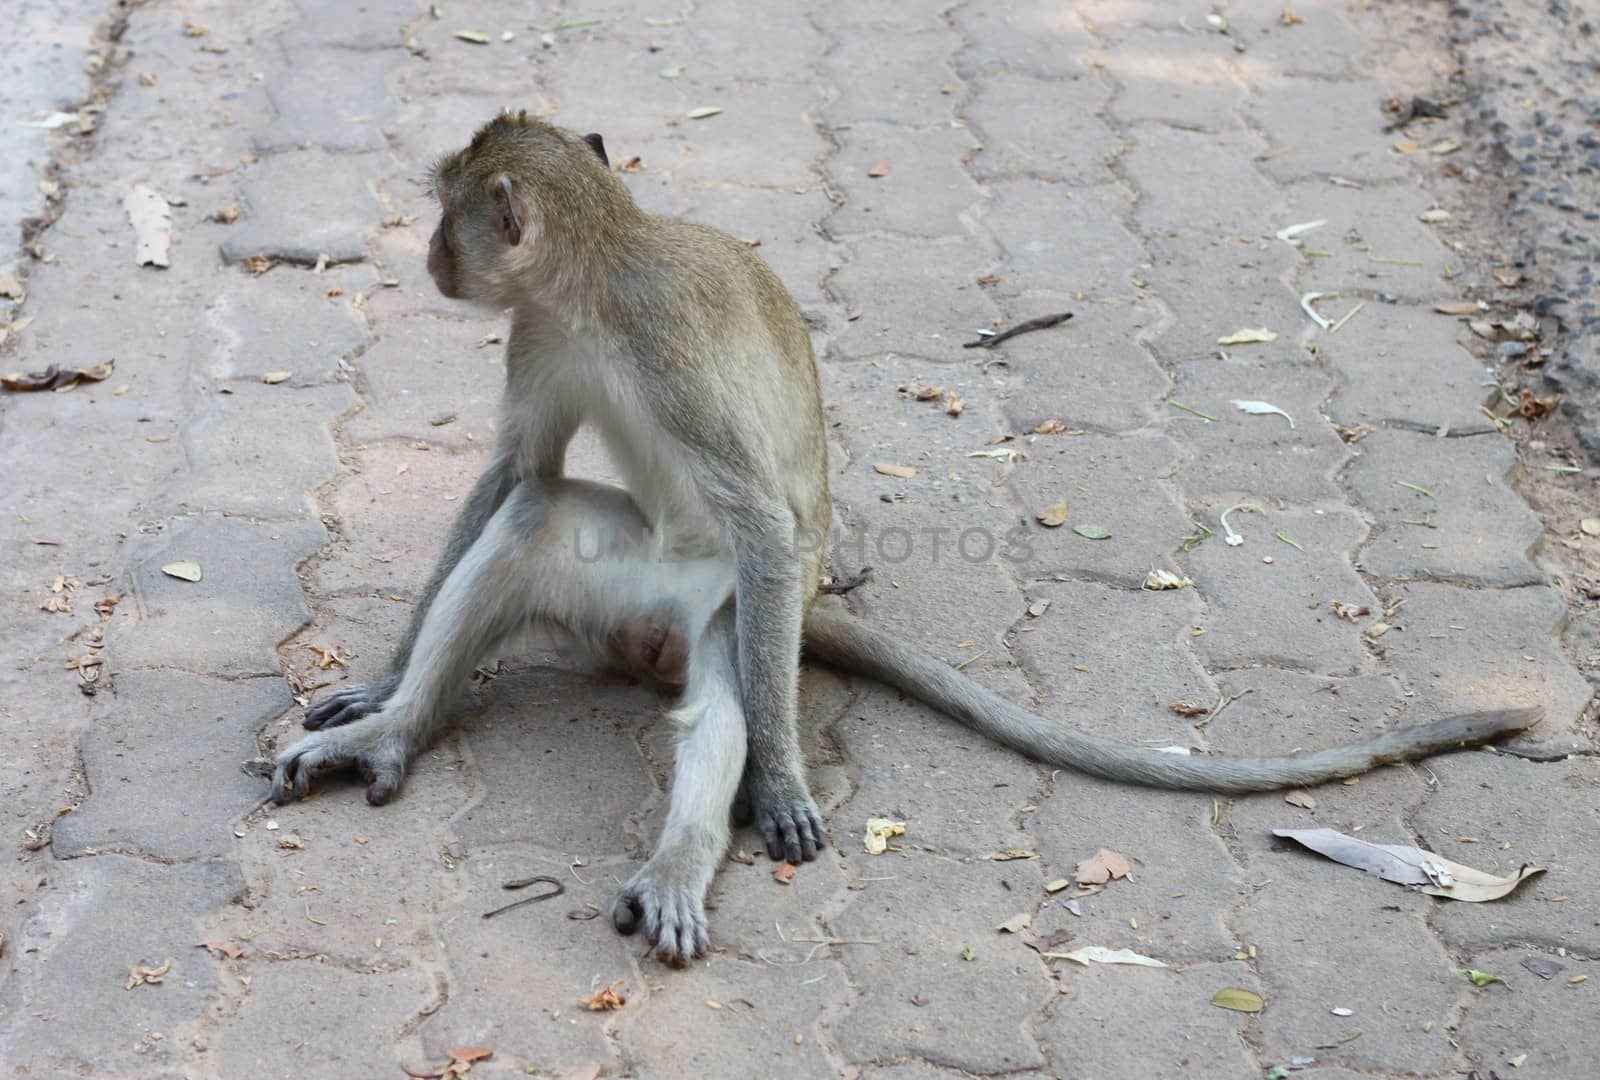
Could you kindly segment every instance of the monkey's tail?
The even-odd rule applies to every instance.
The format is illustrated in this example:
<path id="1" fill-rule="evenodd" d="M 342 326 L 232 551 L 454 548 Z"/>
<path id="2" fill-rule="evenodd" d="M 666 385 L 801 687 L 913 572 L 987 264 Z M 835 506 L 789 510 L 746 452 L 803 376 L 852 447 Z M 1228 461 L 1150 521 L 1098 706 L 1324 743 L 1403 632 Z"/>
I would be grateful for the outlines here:
<path id="1" fill-rule="evenodd" d="M 1458 715 L 1423 725 L 1396 730 L 1366 741 L 1298 755 L 1272 758 L 1186 757 L 1066 730 L 1002 698 L 928 654 L 853 617 L 836 605 L 819 599 L 805 622 L 805 645 L 809 655 L 848 672 L 870 676 L 903 691 L 991 739 L 1035 759 L 1106 778 L 1160 788 L 1229 793 L 1270 791 L 1362 774 L 1379 765 L 1477 744 L 1530 727 L 1540 717 L 1536 709 L 1505 709 Z"/>

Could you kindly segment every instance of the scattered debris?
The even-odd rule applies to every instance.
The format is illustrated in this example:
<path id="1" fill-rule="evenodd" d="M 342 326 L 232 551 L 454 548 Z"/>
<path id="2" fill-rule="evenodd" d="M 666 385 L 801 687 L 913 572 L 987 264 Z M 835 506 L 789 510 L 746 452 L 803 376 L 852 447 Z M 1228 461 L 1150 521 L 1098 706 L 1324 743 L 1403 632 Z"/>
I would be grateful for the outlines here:
<path id="1" fill-rule="evenodd" d="M 988 860 L 998 862 L 1029 860 L 1040 860 L 1042 857 L 1038 851 L 1030 848 L 1011 848 L 995 852 L 988 856 Z"/>
<path id="2" fill-rule="evenodd" d="M 1490 973 L 1475 969 L 1467 968 L 1456 968 L 1456 972 L 1465 976 L 1479 988 L 1483 988 L 1495 983 L 1503 983 L 1503 979 Z"/>
<path id="3" fill-rule="evenodd" d="M 790 885 L 797 869 L 797 865 L 784 861 L 773 868 L 771 875 L 774 881 L 781 885 Z"/>
<path id="4" fill-rule="evenodd" d="M 997 925 L 996 930 L 1005 933 L 1020 934 L 1031 927 L 1032 917 L 1029 912 L 1022 912 Z"/>
<path id="5" fill-rule="evenodd" d="M 1259 994 L 1246 989 L 1229 987 L 1218 990 L 1211 1000 L 1211 1004 L 1221 1008 L 1244 1013 L 1260 1013 L 1264 1007 L 1264 1000 Z"/>
<path id="6" fill-rule="evenodd" d="M 1226 519 L 1229 513 L 1236 512 L 1265 514 L 1264 510 L 1259 506 L 1252 504 L 1235 504 L 1222 512 L 1219 516 L 1219 522 L 1222 526 L 1224 531 L 1224 541 L 1229 546 L 1240 546 L 1245 542 L 1245 538 L 1234 530 Z"/>
<path id="7" fill-rule="evenodd" d="M 1272 404 L 1262 401 L 1236 399 L 1230 402 L 1240 411 L 1253 415 L 1276 415 L 1281 416 L 1287 420 L 1291 431 L 1295 428 L 1294 420 L 1287 412 Z"/>
<path id="8" fill-rule="evenodd" d="M 1055 326 L 1072 318 L 1074 313 L 1066 312 L 1035 317 L 998 331 L 979 331 L 980 336 L 978 340 L 962 344 L 964 348 L 991 348 L 1008 339 L 1022 334 Z"/>
<path id="9" fill-rule="evenodd" d="M 1197 416 L 1209 422 L 1218 422 L 1219 418 L 1174 400 L 1169 399 L 1168 404 L 1179 409 Z"/>
<path id="10" fill-rule="evenodd" d="M 1112 949 L 1101 946 L 1087 946 L 1068 952 L 1045 952 L 1040 955 L 1046 958 L 1068 960 L 1087 966 L 1091 963 L 1133 965 L 1160 968 L 1168 967 L 1165 963 L 1127 949 Z"/>
<path id="11" fill-rule="evenodd" d="M 1284 802 L 1305 809 L 1315 809 L 1317 802 L 1309 792 L 1301 790 L 1296 790 L 1288 793 L 1284 796 Z"/>
<path id="12" fill-rule="evenodd" d="M 1111 537 L 1110 531 L 1103 526 L 1092 524 L 1080 524 L 1072 527 L 1073 532 L 1087 539 L 1094 540 L 1105 540 Z"/>
<path id="13" fill-rule="evenodd" d="M 1049 506 L 1035 513 L 1036 520 L 1043 526 L 1049 528 L 1058 528 L 1065 523 L 1068 512 L 1068 503 L 1064 500 Z"/>
<path id="14" fill-rule="evenodd" d="M 1032 430 L 1032 434 L 1043 435 L 1060 434 L 1068 432 L 1066 425 L 1059 419 L 1048 419 L 1035 426 Z"/>
<path id="15" fill-rule="evenodd" d="M 905 479 L 914 478 L 917 474 L 917 469 L 909 466 L 889 463 L 875 463 L 873 467 L 874 471 L 882 475 Z"/>
<path id="16" fill-rule="evenodd" d="M 1332 330 L 1333 322 L 1316 311 L 1312 306 L 1318 300 L 1337 297 L 1341 294 L 1337 292 L 1328 292 L 1310 291 L 1301 295 L 1299 303 L 1302 309 L 1323 331 Z"/>
<path id="17" fill-rule="evenodd" d="M 1142 586 L 1144 590 L 1155 591 L 1179 589 L 1193 586 L 1194 582 L 1186 576 L 1181 576 L 1169 571 L 1157 568 L 1149 571 Z"/>
<path id="18" fill-rule="evenodd" d="M 202 578 L 202 570 L 200 564 L 193 560 L 180 560 L 161 566 L 162 572 L 168 576 L 191 582 L 199 582 Z"/>
<path id="19" fill-rule="evenodd" d="M 168 268 L 171 237 L 170 208 L 167 200 L 157 192 L 143 184 L 136 184 L 124 200 L 123 205 L 135 232 L 135 261 L 138 266 L 151 265 L 161 268 Z"/>
<path id="20" fill-rule="evenodd" d="M 1090 857 L 1077 863 L 1075 877 L 1079 885 L 1104 884 L 1111 880 L 1125 878 L 1131 871 L 1131 866 L 1125 857 L 1111 849 L 1101 848 Z"/>
<path id="21" fill-rule="evenodd" d="M 1330 602 L 1331 609 L 1336 616 L 1352 623 L 1356 622 L 1358 617 L 1365 616 L 1371 614 L 1371 609 L 1364 605 L 1355 605 L 1336 600 Z"/>
<path id="22" fill-rule="evenodd" d="M 892 837 L 904 835 L 906 831 L 906 823 L 884 818 L 868 818 L 866 824 L 866 830 L 863 840 L 865 849 L 869 854 L 880 855 L 888 851 L 888 840 Z"/>
<path id="23" fill-rule="evenodd" d="M 1210 712 L 1209 708 L 1193 701 L 1183 699 L 1169 703 L 1167 707 L 1176 714 L 1189 718 L 1204 716 Z"/>
<path id="24" fill-rule="evenodd" d="M 1545 870 L 1540 867 L 1523 865 L 1512 878 L 1499 877 L 1459 864 L 1430 852 L 1409 846 L 1376 844 L 1330 829 L 1273 829 L 1273 835 L 1292 840 L 1332 860 L 1398 884 L 1418 887 L 1426 894 L 1466 902 L 1483 902 L 1498 899 L 1510 894 L 1523 882 Z"/>
<path id="25" fill-rule="evenodd" d="M 501 884 L 504 890 L 517 890 L 536 884 L 547 885 L 553 887 L 548 891 L 526 897 L 484 913 L 481 918 L 487 919 L 527 904 L 535 903 L 555 898 L 565 893 L 565 884 L 557 878 L 546 875 L 538 875 L 526 878 L 510 880 Z"/>
<path id="26" fill-rule="evenodd" d="M 1301 237 L 1327 224 L 1327 220 L 1319 219 L 1312 221 L 1290 225 L 1276 232 L 1276 238 L 1297 247 L 1301 246 Z M 1220 342 L 1226 344 L 1229 342 Z"/>
<path id="27" fill-rule="evenodd" d="M 103 381 L 111 375 L 114 369 L 114 362 L 107 362 L 86 368 L 62 368 L 57 365 L 50 365 L 43 372 L 23 373 L 11 373 L 0 377 L 0 386 L 9 391 L 20 392 L 69 390 L 82 383 Z"/>
<path id="28" fill-rule="evenodd" d="M 262 382 L 269 385 L 276 385 L 287 381 L 291 378 L 293 373 L 287 370 L 278 370 L 263 374 L 261 377 Z"/>
<path id="29" fill-rule="evenodd" d="M 1398 99 L 1392 99 L 1384 105 L 1385 109 L 1396 114 L 1394 119 L 1384 128 L 1384 132 L 1392 132 L 1408 124 L 1413 120 L 1419 118 L 1443 118 L 1447 115 L 1444 106 L 1427 98 L 1415 96 L 1408 101 L 1403 102 Z"/>
<path id="30" fill-rule="evenodd" d="M 141 985 L 157 985 L 162 983 L 164 977 L 170 970 L 172 963 L 170 959 L 157 966 L 150 966 L 142 961 L 130 967 L 128 980 L 125 985 L 125 989 L 130 990 Z"/>
<path id="31" fill-rule="evenodd" d="M 622 1008 L 626 1003 L 626 999 L 616 988 L 624 984 L 626 979 L 620 978 L 588 997 L 580 999 L 578 1003 L 586 1007 L 591 1011 L 611 1011 Z"/>
<path id="32" fill-rule="evenodd" d="M 887 176 L 890 171 L 890 163 L 887 159 L 876 163 L 870 166 L 867 171 L 867 175 L 872 178 L 882 178 Z"/>
<path id="33" fill-rule="evenodd" d="M 1217 339 L 1217 344 L 1226 346 L 1259 343 L 1269 343 L 1277 340 L 1279 335 L 1275 331 L 1265 328 L 1243 328 Z"/>
<path id="34" fill-rule="evenodd" d="M 685 114 L 687 119 L 694 120 L 698 120 L 708 118 L 719 114 L 724 111 L 722 107 L 712 106 L 702 106 L 691 109 Z"/>

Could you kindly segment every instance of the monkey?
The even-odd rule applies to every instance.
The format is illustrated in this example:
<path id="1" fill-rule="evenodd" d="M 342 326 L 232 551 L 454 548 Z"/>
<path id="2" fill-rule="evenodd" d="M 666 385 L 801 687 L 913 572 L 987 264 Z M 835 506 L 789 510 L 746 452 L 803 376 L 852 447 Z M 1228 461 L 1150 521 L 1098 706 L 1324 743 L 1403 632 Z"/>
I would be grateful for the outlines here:
<path id="1" fill-rule="evenodd" d="M 372 683 L 341 689 L 306 710 L 307 735 L 278 755 L 270 798 L 280 803 L 305 794 L 316 774 L 339 766 L 359 769 L 375 806 L 395 796 L 410 760 L 437 737 L 455 695 L 480 659 L 526 626 L 555 626 L 606 663 L 680 693 L 672 714 L 679 731 L 667 817 L 654 850 L 612 903 L 611 922 L 625 934 L 642 928 L 661 960 L 681 965 L 709 948 L 703 898 L 730 841 L 732 818 L 753 819 L 773 860 L 813 860 L 827 837 L 806 781 L 798 736 L 797 699 L 801 652 L 841 670 L 878 679 L 1030 758 L 1127 783 L 1238 794 L 1312 784 L 1499 737 L 1535 723 L 1534 710 L 1486 711 L 1393 731 L 1368 741 L 1278 759 L 1187 758 L 1066 730 L 996 695 L 942 661 L 850 615 L 839 596 L 818 597 L 821 549 L 831 515 L 820 391 L 809 333 L 793 298 L 750 247 L 710 227 L 644 213 L 609 167 L 601 136 L 581 136 L 523 114 L 504 113 L 478 129 L 466 147 L 435 165 L 431 182 L 442 212 L 429 246 L 427 269 L 442 295 L 512 314 L 498 432 L 491 459 L 466 500 L 387 671 Z M 621 488 L 564 476 L 566 447 L 585 423 L 596 428 L 625 478 Z"/>

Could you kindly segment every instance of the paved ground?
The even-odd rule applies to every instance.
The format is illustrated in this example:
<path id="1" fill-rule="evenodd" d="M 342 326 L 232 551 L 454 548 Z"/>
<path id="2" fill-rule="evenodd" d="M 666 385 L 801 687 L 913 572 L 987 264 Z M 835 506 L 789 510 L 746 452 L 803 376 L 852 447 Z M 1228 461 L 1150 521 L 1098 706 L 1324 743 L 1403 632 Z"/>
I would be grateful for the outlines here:
<path id="1" fill-rule="evenodd" d="M 17 851 L 0 881 L 0 1061 L 24 1077 L 349 1077 L 434 1072 L 457 1046 L 492 1047 L 472 1075 L 1243 1077 L 1294 1064 L 1312 1076 L 1590 1076 L 1600 978 L 1600 787 L 1588 682 L 1558 646 L 1578 580 L 1546 581 L 1540 523 L 1508 484 L 1519 456 L 1479 409 L 1493 398 L 1458 320 L 1430 309 L 1474 286 L 1424 215 L 1432 201 L 1378 106 L 1392 92 L 1337 3 L 1230 3 L 1226 32 L 1159 2 L 835 3 L 669 7 L 468 3 L 242 4 L 159 1 L 103 13 L 65 2 L 4 30 L 43 56 L 5 84 L 7 122 L 85 103 L 102 107 L 60 129 L 15 129 L 0 198 L 8 218 L 50 217 L 7 300 L 6 370 L 116 362 L 102 384 L 0 400 L 8 662 L 0 672 L 0 815 Z M 855 606 L 995 687 L 1088 730 L 1144 743 L 1234 754 L 1321 746 L 1471 706 L 1536 703 L 1546 720 L 1500 753 L 1466 752 L 1311 792 L 1315 805 L 1130 790 L 1026 764 L 872 685 L 808 672 L 804 709 L 814 778 L 836 845 L 781 886 L 762 857 L 731 860 L 713 888 L 715 953 L 688 972 L 667 972 L 594 918 L 648 846 L 662 808 L 671 739 L 649 694 L 572 668 L 538 642 L 474 691 L 454 735 L 421 759 L 398 802 L 373 811 L 352 782 L 271 812 L 245 762 L 295 737 L 300 701 L 378 670 L 491 438 L 502 326 L 436 297 L 422 267 L 432 210 L 415 178 L 504 103 L 602 132 L 642 203 L 756 239 L 813 320 L 829 406 L 842 570 L 876 566 Z M 1483 906 L 1434 900 L 1284 846 L 1269 830 L 1319 825 L 1426 848 L 1489 871 L 1548 868 L 1510 899 Z M 174 201 L 171 268 L 136 267 L 123 198 L 140 182 Z M 1126 855 L 1134 874 L 1069 905 L 1043 888 L 1103 846 Z M 974 329 L 1061 309 L 1076 318 L 984 353 L 958 348 Z M 565 881 L 565 895 L 484 921 L 505 880 L 543 872 Z M 1145 953 L 1167 970 L 1045 960 L 1030 943 Z M 907 823 L 897 851 L 869 857 L 858 837 L 879 814 Z M 577 1001 L 619 978 L 625 1008 L 592 1014 Z M 1228 986 L 1262 994 L 1259 1016 L 1210 1004 Z M 1305 291 L 1340 291 L 1318 308 L 1341 327 L 1319 330 L 1297 303 Z M 1192 576 L 1194 589 L 1140 591 L 1155 567 Z M 1592 559 L 1599 541 L 1558 522 L 1562 548 Z M 1218 338 L 1255 326 L 1277 332 L 1272 343 L 1218 346 Z M 1178 716 L 1179 701 L 1232 702 L 1213 720 Z M 159 983 L 126 988 L 130 966 L 171 963 Z M 1294 418 L 1240 413 L 1233 399 L 1270 401 Z M 1034 514 L 1065 499 L 1068 526 L 1046 530 Z M 199 583 L 161 573 L 184 558 L 201 564 Z M 1320 218 L 1298 248 L 1273 234 Z M 586 444 L 576 466 L 604 476 L 606 463 Z M 1027 912 L 1031 938 L 995 927 Z M 1459 967 L 1505 980 L 1476 989 Z"/>

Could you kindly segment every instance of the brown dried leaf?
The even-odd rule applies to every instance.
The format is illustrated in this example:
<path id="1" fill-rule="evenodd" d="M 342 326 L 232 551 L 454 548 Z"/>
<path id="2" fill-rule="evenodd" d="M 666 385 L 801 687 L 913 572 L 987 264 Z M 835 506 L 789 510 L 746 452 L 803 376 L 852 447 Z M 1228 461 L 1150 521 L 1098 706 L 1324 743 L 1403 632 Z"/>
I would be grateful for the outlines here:
<path id="1" fill-rule="evenodd" d="M 1065 523 L 1068 513 L 1068 503 L 1064 500 L 1036 512 L 1036 519 L 1042 525 L 1049 528 L 1058 528 Z"/>
<path id="2" fill-rule="evenodd" d="M 0 296 L 11 300 L 20 301 L 26 296 L 25 289 L 17 275 L 10 273 L 0 275 Z"/>
<path id="3" fill-rule="evenodd" d="M 71 368 L 63 369 L 56 365 L 51 365 L 41 372 L 25 373 L 11 373 L 0 377 L 0 384 L 4 389 L 17 392 L 70 390 L 81 382 L 99 382 L 109 377 L 114 369 L 114 362 L 108 362 L 85 368 Z"/>
<path id="4" fill-rule="evenodd" d="M 1061 420 L 1052 418 L 1042 422 L 1033 429 L 1033 433 L 1042 435 L 1055 434 L 1059 434 L 1068 430 L 1066 426 Z"/>
<path id="5" fill-rule="evenodd" d="M 160 984 L 164 975 L 170 970 L 171 964 L 170 958 L 157 967 L 152 967 L 142 961 L 129 967 L 129 977 L 124 988 L 130 990 L 137 986 L 148 984 Z"/>
<path id="6" fill-rule="evenodd" d="M 1029 912 L 1020 912 L 996 926 L 997 931 L 1005 933 L 1020 934 L 1031 927 L 1032 917 Z"/>
<path id="7" fill-rule="evenodd" d="M 923 386 L 917 388 L 913 391 L 913 395 L 917 401 L 929 401 L 938 399 L 944 391 L 941 387 L 931 386 Z"/>
<path id="8" fill-rule="evenodd" d="M 231 224 L 237 221 L 240 215 L 239 207 L 230 205 L 218 209 L 212 216 L 213 220 L 223 224 Z"/>
<path id="9" fill-rule="evenodd" d="M 265 373 L 261 376 L 261 381 L 266 384 L 273 385 L 280 384 L 287 381 L 292 378 L 293 372 L 286 370 L 278 370 Z"/>
<path id="10" fill-rule="evenodd" d="M 964 409 L 964 401 L 953 392 L 947 396 L 944 405 L 945 412 L 949 415 L 954 417 L 961 415 Z"/>
<path id="11" fill-rule="evenodd" d="M 452 1061 L 467 1064 L 490 1058 L 494 1051 L 487 1047 L 473 1046 L 453 1049 L 448 1052 Z"/>
<path id="12" fill-rule="evenodd" d="M 1290 27 L 1302 24 L 1306 21 L 1291 9 L 1285 6 L 1280 15 L 1280 24 L 1284 27 Z"/>
<path id="13" fill-rule="evenodd" d="M 626 981 L 620 977 L 606 987 L 598 991 L 589 997 L 580 999 L 578 1004 L 585 1006 L 591 1011 L 610 1011 L 622 1008 L 626 1003 L 626 998 L 615 989 Z"/>
<path id="14" fill-rule="evenodd" d="M 1026 934 L 1022 935 L 1023 942 L 1035 951 L 1042 952 L 1053 950 L 1071 940 L 1074 936 L 1072 932 L 1065 928 L 1057 928 L 1048 934 L 1041 936 L 1033 934 Z"/>
<path id="15" fill-rule="evenodd" d="M 1040 853 L 1032 848 L 1012 848 L 995 852 L 989 856 L 990 861 L 1002 862 L 1007 861 L 1030 860 L 1036 860 L 1041 858 Z"/>
<path id="16" fill-rule="evenodd" d="M 776 865 L 772 871 L 772 877 L 779 885 L 787 885 L 791 884 L 797 869 L 796 865 L 786 861 Z"/>
<path id="17" fill-rule="evenodd" d="M 1187 699 L 1170 702 L 1167 708 L 1177 714 L 1186 717 L 1197 717 L 1206 715 L 1211 711 L 1208 707 Z"/>
<path id="18" fill-rule="evenodd" d="M 250 275 L 259 277 L 269 271 L 276 265 L 276 261 L 264 254 L 258 254 L 248 258 L 243 262 Z"/>
<path id="19" fill-rule="evenodd" d="M 1313 796 L 1308 792 L 1301 790 L 1297 790 L 1287 793 L 1284 797 L 1284 801 L 1288 804 L 1307 809 L 1314 809 L 1317 804 Z"/>
<path id="20" fill-rule="evenodd" d="M 1433 307 L 1436 312 L 1449 315 L 1464 316 L 1477 314 L 1480 310 L 1477 302 L 1468 300 L 1459 300 L 1457 301 L 1444 301 L 1435 303 Z"/>
<path id="21" fill-rule="evenodd" d="M 999 276 L 991 274 L 985 274 L 976 279 L 977 283 L 981 285 L 992 285 L 997 284 L 1002 280 Z"/>
<path id="22" fill-rule="evenodd" d="M 1340 601 L 1331 601 L 1331 609 L 1337 617 L 1355 623 L 1359 617 L 1368 615 L 1372 612 L 1368 606 L 1350 604 Z"/>
<path id="23" fill-rule="evenodd" d="M 874 463 L 873 468 L 878 474 L 905 479 L 909 479 L 917 476 L 917 470 L 913 467 L 889 463 Z"/>
<path id="24" fill-rule="evenodd" d="M 1102 848 L 1089 858 L 1077 863 L 1075 878 L 1080 885 L 1103 884 L 1111 880 L 1126 877 L 1131 871 L 1131 866 L 1124 856 L 1109 849 Z"/>
<path id="25" fill-rule="evenodd" d="M 887 159 L 874 164 L 869 168 L 867 173 L 869 177 L 876 178 L 881 178 L 887 176 L 890 171 L 890 163 Z"/>

